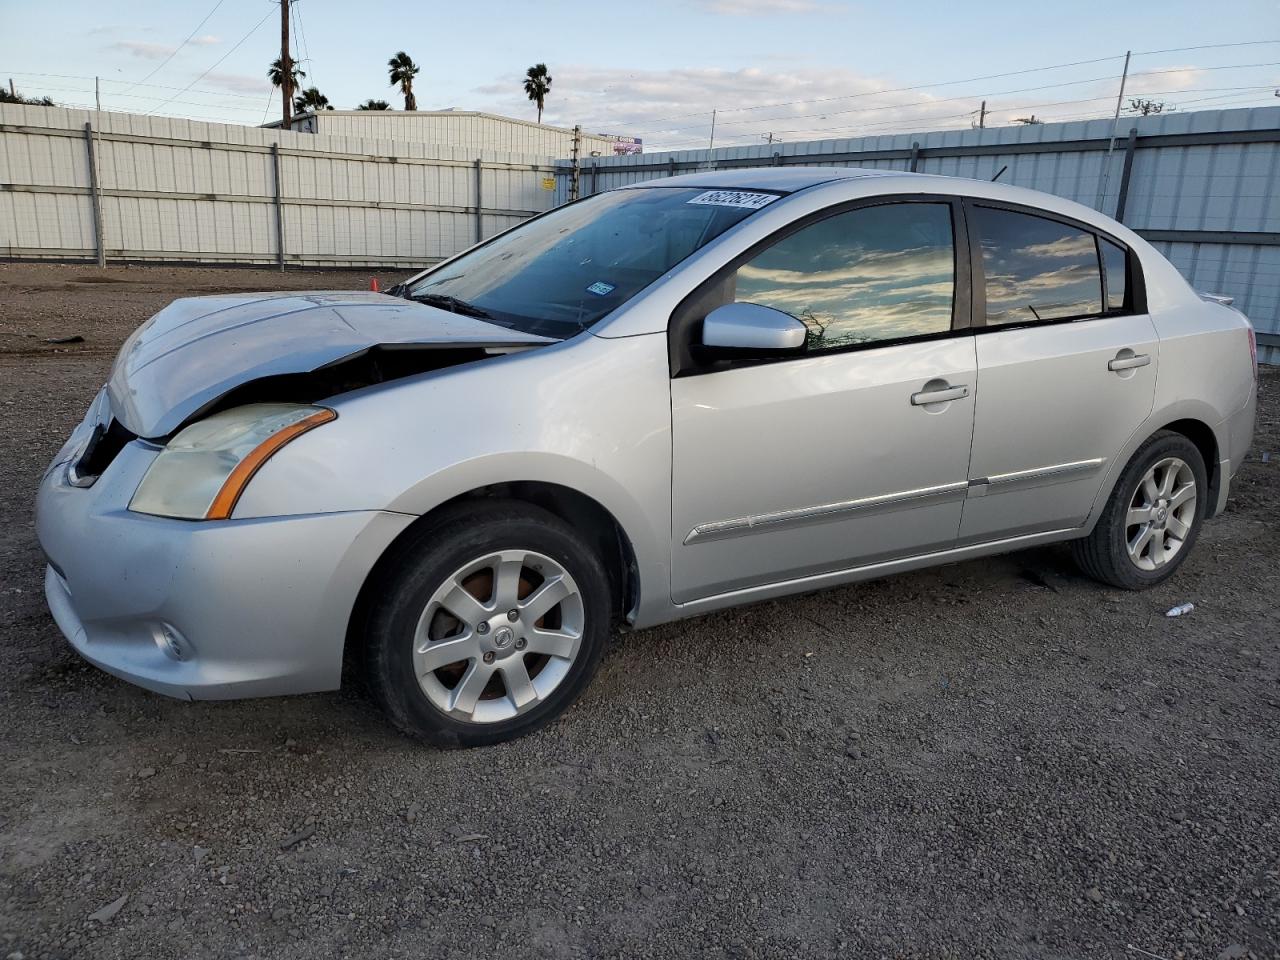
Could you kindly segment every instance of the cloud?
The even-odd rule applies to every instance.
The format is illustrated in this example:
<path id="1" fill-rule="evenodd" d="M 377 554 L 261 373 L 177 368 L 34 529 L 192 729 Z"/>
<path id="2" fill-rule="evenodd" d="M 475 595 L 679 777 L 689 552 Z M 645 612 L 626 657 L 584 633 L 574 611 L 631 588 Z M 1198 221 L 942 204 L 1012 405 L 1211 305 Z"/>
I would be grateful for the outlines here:
<path id="1" fill-rule="evenodd" d="M 698 5 L 708 12 L 719 15 L 736 16 L 768 16 L 806 14 L 818 12 L 824 9 L 824 5 L 808 0 L 698 0 Z"/>
<path id="2" fill-rule="evenodd" d="M 961 103 L 943 102 L 923 92 L 885 93 L 886 88 L 899 85 L 846 69 L 736 69 L 690 68 L 664 71 L 569 65 L 552 67 L 554 80 L 543 121 L 563 126 L 583 125 L 584 131 L 642 136 L 648 149 L 705 147 L 709 136 L 712 109 L 717 109 L 716 145 L 757 144 L 770 132 L 787 141 L 849 137 L 885 132 L 908 123 L 915 130 L 930 129 L 937 114 L 963 115 L 979 107 L 981 96 Z M 512 74 L 474 89 L 474 93 L 488 102 L 467 107 L 532 119 L 531 108 L 521 89 L 522 77 Z"/>
<path id="3" fill-rule="evenodd" d="M 262 76 L 231 73 L 209 73 L 201 83 L 201 88 L 214 87 L 236 93 L 255 94 L 266 94 L 271 88 L 264 69 Z"/>
<path id="4" fill-rule="evenodd" d="M 121 50 L 139 58 L 153 60 L 162 60 L 172 55 L 179 49 L 175 46 L 141 41 L 121 41 L 111 45 L 111 49 Z"/>
<path id="5" fill-rule="evenodd" d="M 187 42 L 191 45 L 202 46 L 216 45 L 221 42 L 221 38 L 214 35 L 204 35 L 193 38 Z"/>

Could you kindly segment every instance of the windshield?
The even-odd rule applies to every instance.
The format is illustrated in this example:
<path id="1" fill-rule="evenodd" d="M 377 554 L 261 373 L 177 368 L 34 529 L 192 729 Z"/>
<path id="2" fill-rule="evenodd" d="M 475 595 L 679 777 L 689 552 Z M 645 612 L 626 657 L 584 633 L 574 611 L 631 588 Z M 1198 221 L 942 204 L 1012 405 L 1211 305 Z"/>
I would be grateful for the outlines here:
<path id="1" fill-rule="evenodd" d="M 769 193 L 656 187 L 613 191 L 556 209 L 434 270 L 409 287 L 405 296 L 461 313 L 466 313 L 527 332 L 563 339 L 593 325 L 702 246 L 777 197 Z"/>

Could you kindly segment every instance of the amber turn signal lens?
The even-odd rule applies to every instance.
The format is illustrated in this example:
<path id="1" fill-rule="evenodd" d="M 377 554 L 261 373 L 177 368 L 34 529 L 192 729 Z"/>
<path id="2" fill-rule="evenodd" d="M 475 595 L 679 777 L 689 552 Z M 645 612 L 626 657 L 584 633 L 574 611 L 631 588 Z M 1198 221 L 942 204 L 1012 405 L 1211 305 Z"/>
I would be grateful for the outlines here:
<path id="1" fill-rule="evenodd" d="M 260 444 L 236 466 L 220 488 L 206 514 L 206 519 L 214 520 L 229 519 L 243 491 L 256 472 L 277 451 L 292 440 L 310 430 L 335 419 L 338 415 L 333 410 L 323 409 L 275 433 Z"/>

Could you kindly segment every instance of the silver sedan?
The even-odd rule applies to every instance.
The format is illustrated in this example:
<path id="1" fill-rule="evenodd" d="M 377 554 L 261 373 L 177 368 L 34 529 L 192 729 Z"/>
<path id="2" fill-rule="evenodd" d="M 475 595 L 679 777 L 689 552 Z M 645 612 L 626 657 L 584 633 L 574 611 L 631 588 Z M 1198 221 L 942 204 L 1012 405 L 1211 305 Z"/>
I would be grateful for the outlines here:
<path id="1" fill-rule="evenodd" d="M 1254 430 L 1256 351 L 1250 323 L 1225 301 L 1197 294 L 1159 253 L 1125 226 L 1067 200 L 993 183 L 867 170 L 807 168 L 711 172 L 635 185 L 558 208 L 429 269 L 385 294 L 340 292 L 219 296 L 176 300 L 127 339 L 108 382 L 45 474 L 37 500 L 49 609 L 73 647 L 104 670 L 154 691 L 186 698 L 226 698 L 333 690 L 351 658 L 396 726 L 438 745 L 478 745 L 512 738 L 556 718 L 588 685 L 615 626 L 645 627 L 712 610 L 1055 541 L 1069 541 L 1083 570 L 1103 583 L 1133 590 L 1168 579 L 1192 550 L 1203 521 L 1221 512 Z"/>

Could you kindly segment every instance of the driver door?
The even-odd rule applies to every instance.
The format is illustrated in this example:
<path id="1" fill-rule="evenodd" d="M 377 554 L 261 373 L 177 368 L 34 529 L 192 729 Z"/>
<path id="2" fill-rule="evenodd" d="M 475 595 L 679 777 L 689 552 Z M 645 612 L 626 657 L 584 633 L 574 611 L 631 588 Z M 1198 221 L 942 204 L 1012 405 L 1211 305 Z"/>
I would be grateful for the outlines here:
<path id="1" fill-rule="evenodd" d="M 948 548 L 956 542 L 967 485 L 976 383 L 975 344 L 968 328 L 968 248 L 957 251 L 958 204 L 949 198 L 911 199 L 844 207 L 800 221 L 730 265 L 686 302 L 702 316 L 725 301 L 754 302 L 785 311 L 805 323 L 809 334 L 801 352 L 760 358 L 722 357 L 695 344 L 682 352 L 672 383 L 673 473 L 673 599 L 682 603 L 762 585 Z M 696 340 L 700 317 L 677 314 L 671 335 Z"/>

